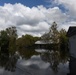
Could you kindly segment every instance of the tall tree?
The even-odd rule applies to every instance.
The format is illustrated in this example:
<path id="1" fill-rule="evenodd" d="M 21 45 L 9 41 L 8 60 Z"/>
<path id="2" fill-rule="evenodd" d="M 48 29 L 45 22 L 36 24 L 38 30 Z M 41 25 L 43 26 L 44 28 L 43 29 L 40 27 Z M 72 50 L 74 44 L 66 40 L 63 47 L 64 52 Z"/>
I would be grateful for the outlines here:
<path id="1" fill-rule="evenodd" d="M 58 40 L 59 34 L 59 33 L 57 29 L 57 25 L 56 22 L 53 22 L 51 27 L 50 28 L 49 32 L 51 39 L 53 43 L 58 43 L 59 39 Z"/>
<path id="2" fill-rule="evenodd" d="M 6 29 L 7 34 L 9 37 L 9 50 L 12 56 L 15 52 L 16 48 L 16 44 L 17 32 L 16 27 L 10 27 Z"/>
<path id="3" fill-rule="evenodd" d="M 46 33 L 42 35 L 41 38 L 44 42 L 49 42 L 50 38 L 50 34 L 48 33 Z"/>
<path id="4" fill-rule="evenodd" d="M 13 26 L 13 27 L 6 28 L 6 31 L 9 37 L 13 37 L 17 38 L 17 32 L 16 27 Z"/>
<path id="5" fill-rule="evenodd" d="M 6 32 L 7 31 L 2 30 L 0 33 L 0 64 L 1 66 L 5 66 L 5 65 L 7 62 L 9 58 L 9 53 L 8 49 L 9 43 L 9 38 Z"/>
<path id="6" fill-rule="evenodd" d="M 0 32 L 0 45 L 1 49 L 4 48 L 7 50 L 8 49 L 9 41 L 9 35 L 8 37 L 6 30 L 5 32 L 4 30 Z"/>

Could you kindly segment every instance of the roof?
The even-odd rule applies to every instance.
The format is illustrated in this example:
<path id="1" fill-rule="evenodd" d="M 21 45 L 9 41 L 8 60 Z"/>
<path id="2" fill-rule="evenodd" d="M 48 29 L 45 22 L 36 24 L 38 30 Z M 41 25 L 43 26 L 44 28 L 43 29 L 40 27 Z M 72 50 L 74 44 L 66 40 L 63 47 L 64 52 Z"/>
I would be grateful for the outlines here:
<path id="1" fill-rule="evenodd" d="M 40 40 L 38 41 L 36 41 L 35 44 L 49 44 L 53 42 L 50 41 L 45 41 L 47 42 Z"/>
<path id="2" fill-rule="evenodd" d="M 67 36 L 70 37 L 74 35 L 76 35 L 76 26 L 70 26 L 67 33 Z"/>
<path id="3" fill-rule="evenodd" d="M 46 44 L 42 41 L 36 41 L 35 44 Z"/>

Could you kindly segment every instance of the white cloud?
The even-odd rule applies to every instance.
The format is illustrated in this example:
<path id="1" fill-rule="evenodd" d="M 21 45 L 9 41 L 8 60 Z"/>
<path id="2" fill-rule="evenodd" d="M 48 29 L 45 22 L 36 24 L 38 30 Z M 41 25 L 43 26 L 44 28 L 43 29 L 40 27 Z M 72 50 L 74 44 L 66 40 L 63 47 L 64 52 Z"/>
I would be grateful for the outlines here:
<path id="1" fill-rule="evenodd" d="M 17 27 L 19 37 L 20 36 L 26 34 L 31 34 L 35 36 L 37 35 L 39 36 L 48 31 L 49 29 L 49 27 L 53 21 L 56 21 L 58 25 L 62 24 L 63 27 L 63 22 L 66 26 L 66 23 L 64 22 L 68 21 L 68 17 L 69 18 L 67 14 L 62 12 L 59 8 L 60 7 L 55 7 L 51 8 L 51 7 L 47 9 L 47 8 L 43 6 L 33 7 L 31 8 L 23 5 L 19 3 L 14 4 L 10 4 L 10 3 L 8 4 L 4 4 L 4 6 L 0 6 L 0 30 L 4 29 L 10 26 L 14 26 L 13 25 Z"/>
<path id="2" fill-rule="evenodd" d="M 64 29 L 68 30 L 69 26 L 76 26 L 76 21 L 72 21 L 62 24 L 63 25 L 59 27 L 61 28 L 65 28 Z"/>
<path id="3" fill-rule="evenodd" d="M 52 5 L 55 6 L 57 6 L 58 8 L 59 5 L 64 7 L 63 8 L 58 10 L 60 11 L 64 11 L 65 9 L 65 13 L 63 14 L 67 17 L 65 17 L 62 15 L 60 15 L 60 17 L 58 20 L 60 21 L 59 19 L 60 19 L 61 19 L 61 20 L 61 24 L 60 24 L 59 28 L 63 28 L 67 30 L 68 30 L 68 27 L 71 26 L 76 26 L 76 0 L 48 0 L 48 2 L 53 3 L 49 6 L 51 7 Z M 63 12 L 59 13 L 62 14 L 62 13 Z M 63 20 L 65 21 L 63 22 L 62 23 Z M 54 8 L 55 7 L 53 7 L 53 8 Z M 57 15 L 57 12 L 56 13 Z M 62 19 L 62 18 L 63 18 L 63 19 Z"/>
<path id="4" fill-rule="evenodd" d="M 72 18 L 76 19 L 76 0 L 55 0 L 53 1 L 59 5 L 60 4 L 61 4 L 65 7 L 64 8 L 68 10 L 67 14 L 68 14 L 70 18 Z"/>

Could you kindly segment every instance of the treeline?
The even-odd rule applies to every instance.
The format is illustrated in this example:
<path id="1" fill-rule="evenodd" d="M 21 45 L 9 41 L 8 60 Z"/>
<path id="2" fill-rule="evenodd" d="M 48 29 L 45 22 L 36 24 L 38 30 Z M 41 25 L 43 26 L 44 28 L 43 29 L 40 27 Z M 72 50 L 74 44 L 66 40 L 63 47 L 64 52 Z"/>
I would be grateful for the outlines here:
<path id="1" fill-rule="evenodd" d="M 69 54 L 68 50 L 69 52 L 68 45 L 68 37 L 66 36 L 67 32 L 66 30 L 62 28 L 62 29 L 59 30 L 58 27 L 57 23 L 55 22 L 54 21 L 49 29 L 49 32 L 46 33 L 42 35 L 41 39 L 46 42 L 50 41 L 52 44 L 56 44 L 53 46 L 53 51 L 56 51 L 54 52 L 58 51 L 62 60 L 67 59 L 68 59 L 69 55 Z"/>
<path id="2" fill-rule="evenodd" d="M 61 62 L 66 62 L 68 59 L 69 54 L 68 49 L 68 39 L 66 35 L 67 33 L 65 29 L 58 30 L 58 26 L 57 26 L 56 22 L 53 22 L 50 28 L 48 29 L 49 31 L 41 36 L 42 37 L 35 37 L 31 35 L 28 34 L 24 35 L 20 36 L 22 37 L 18 37 L 17 32 L 17 31 L 16 27 L 11 27 L 4 29 L 6 30 L 1 30 L 0 33 L 0 62 L 1 60 L 0 65 L 1 66 L 3 67 L 4 66 L 6 70 L 10 70 L 15 71 L 13 70 L 17 67 L 15 66 L 19 56 L 15 54 L 17 53 L 15 52 L 18 52 L 22 58 L 26 58 L 27 59 L 32 58 L 30 57 L 34 54 L 36 55 L 40 54 L 41 57 L 44 61 L 44 57 L 48 58 L 46 60 L 48 59 L 48 62 L 50 62 L 52 69 L 55 70 L 57 69 L 57 65 Z M 49 45 L 51 44 L 48 45 L 53 47 L 52 50 L 52 51 L 48 49 L 47 50 L 45 54 L 45 52 L 41 54 L 41 53 L 36 52 L 32 47 L 34 47 L 35 42 L 37 41 L 40 40 L 47 43 L 49 42 L 53 45 Z M 31 50 L 29 49 L 30 47 L 31 49 Z M 53 60 L 53 64 L 52 62 Z"/>
<path id="3" fill-rule="evenodd" d="M 11 27 L 7 28 L 5 30 L 1 30 L 0 33 L 0 51 L 5 52 L 5 54 L 8 50 L 11 54 L 12 56 L 15 52 L 15 51 L 20 49 L 23 48 L 31 47 L 36 41 L 40 39 L 40 37 L 35 37 L 31 35 L 27 34 L 26 35 L 22 35 L 22 37 L 18 38 L 16 27 Z"/>
<path id="4" fill-rule="evenodd" d="M 44 34 L 40 37 L 35 37 L 31 35 L 27 34 L 26 35 L 22 35 L 22 37 L 18 38 L 16 27 L 11 27 L 7 28 L 4 30 L 0 31 L 0 51 L 3 50 L 1 51 L 6 50 L 8 49 L 11 54 L 14 54 L 15 51 L 20 49 L 23 48 L 33 47 L 34 43 L 38 40 L 41 40 L 47 42 L 49 41 L 54 44 L 57 44 L 59 46 L 54 46 L 54 51 L 56 49 L 57 50 L 61 50 L 62 53 L 66 53 L 67 51 L 68 38 L 66 37 L 66 33 L 67 33 L 65 29 L 58 30 L 58 26 L 57 26 L 56 22 L 53 22 L 50 28 L 49 27 L 49 32 Z"/>
<path id="5" fill-rule="evenodd" d="M 67 61 L 69 53 L 68 50 L 68 39 L 66 35 L 67 33 L 65 29 L 58 30 L 58 26 L 57 26 L 56 22 L 53 22 L 50 28 L 49 27 L 49 31 L 41 36 L 42 37 L 35 37 L 31 35 L 28 34 L 24 35 L 20 36 L 22 37 L 18 37 L 17 32 L 17 31 L 16 27 L 11 27 L 4 29 L 6 30 L 1 30 L 0 33 L 0 62 L 1 60 L 0 65 L 2 66 L 6 66 L 6 69 L 9 69 L 9 65 L 11 68 L 12 70 L 14 66 L 15 69 L 15 65 L 13 65 L 11 64 L 16 64 L 16 63 L 18 59 L 18 58 L 15 54 L 16 52 L 20 52 L 19 53 L 22 57 L 22 58 L 26 57 L 25 58 L 27 57 L 27 59 L 31 57 L 33 54 L 33 53 L 36 54 L 40 54 L 34 51 L 36 50 L 33 50 L 32 47 L 34 47 L 35 42 L 39 40 L 46 42 L 50 42 L 52 45 L 50 46 L 53 46 L 53 55 L 54 53 L 53 57 L 54 59 L 52 60 L 58 59 L 58 62 L 63 61 L 63 62 Z M 50 53 L 51 53 L 51 49 L 47 51 Z M 56 66 L 57 62 L 55 60 L 56 64 L 54 63 Z M 31 49 L 30 51 L 30 49 L 27 48 L 31 48 Z M 15 61 L 13 62 L 11 62 L 11 61 Z M 31 50 L 32 50 L 32 54 L 31 51 Z M 14 57 L 14 60 L 13 59 Z M 9 63 L 10 61 L 10 64 Z M 12 68 L 11 66 L 12 65 Z"/>
<path id="6" fill-rule="evenodd" d="M 35 37 L 31 35 L 27 34 L 26 35 L 22 35 L 22 37 L 21 37 L 16 40 L 16 44 L 18 49 L 25 48 L 29 48 L 30 46 L 30 48 L 34 47 L 35 42 L 38 40 L 40 40 L 40 37 Z"/>

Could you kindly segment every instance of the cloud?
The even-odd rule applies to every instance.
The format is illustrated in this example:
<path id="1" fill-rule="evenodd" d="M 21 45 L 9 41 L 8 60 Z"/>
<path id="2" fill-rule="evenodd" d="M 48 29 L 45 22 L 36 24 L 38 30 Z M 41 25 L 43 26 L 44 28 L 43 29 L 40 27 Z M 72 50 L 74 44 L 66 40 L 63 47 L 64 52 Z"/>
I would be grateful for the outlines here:
<path id="1" fill-rule="evenodd" d="M 54 0 L 54 4 L 55 3 L 59 5 L 63 5 L 65 9 L 69 10 L 65 13 L 68 15 L 69 15 L 70 20 L 72 17 L 73 20 L 76 19 L 76 2 L 75 4 L 76 1 L 74 0 Z"/>
<path id="2" fill-rule="evenodd" d="M 60 11 L 62 11 L 61 14 L 63 14 L 63 12 L 66 17 L 65 18 L 63 18 L 64 16 L 63 15 L 60 15 L 60 18 L 59 19 L 61 19 L 61 23 L 60 25 L 59 28 L 64 28 L 64 29 L 68 30 L 68 28 L 69 26 L 76 26 L 76 3 L 75 3 L 76 1 L 75 0 L 48 0 L 48 1 L 51 5 L 49 5 L 50 7 L 49 8 L 51 8 L 53 6 L 53 9 L 54 7 L 58 7 Z M 64 13 L 64 11 L 66 12 Z M 62 18 L 64 19 L 62 20 Z M 56 12 L 57 15 L 57 12 Z M 62 7 L 61 7 L 62 6 Z M 60 21 L 60 20 L 59 21 Z M 63 21 L 64 20 L 64 21 Z M 63 21 L 63 22 L 62 21 Z"/>
<path id="3" fill-rule="evenodd" d="M 20 3 L 12 4 L 8 3 L 10 4 L 4 4 L 4 6 L 0 6 L 0 30 L 4 29 L 10 26 L 16 26 L 18 31 L 18 34 L 19 36 L 27 34 L 31 34 L 35 36 L 41 36 L 41 35 L 49 30 L 49 28 L 54 20 L 55 21 L 56 21 L 59 26 L 60 24 L 60 27 L 67 26 L 66 24 L 67 24 L 66 22 L 70 23 L 68 21 L 69 17 L 69 13 L 67 16 L 67 13 L 63 13 L 59 7 L 55 6 L 56 7 L 51 7 L 47 8 L 41 5 L 36 7 L 32 7 L 32 8 L 25 6 L 24 5 Z M 60 4 L 64 4 L 67 2 L 63 3 L 65 2 L 60 2 L 60 0 L 58 0 L 58 2 L 56 3 Z M 70 8 L 70 5 L 67 7 Z M 71 19 L 73 19 L 72 17 Z M 65 6 L 66 8 L 66 5 Z"/>

